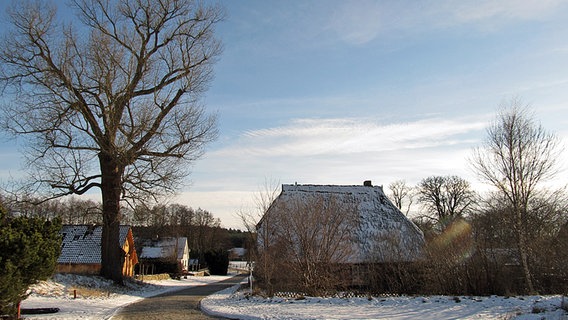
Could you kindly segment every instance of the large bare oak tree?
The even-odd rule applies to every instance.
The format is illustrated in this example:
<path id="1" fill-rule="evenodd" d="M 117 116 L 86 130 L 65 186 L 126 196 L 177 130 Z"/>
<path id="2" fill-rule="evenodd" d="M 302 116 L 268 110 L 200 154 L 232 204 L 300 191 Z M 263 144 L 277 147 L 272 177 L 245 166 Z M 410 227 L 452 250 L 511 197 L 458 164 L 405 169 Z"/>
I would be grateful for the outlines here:
<path id="1" fill-rule="evenodd" d="M 540 125 L 536 123 L 527 106 L 517 99 L 512 99 L 509 103 L 501 106 L 501 110 L 496 119 L 487 129 L 487 136 L 482 146 L 475 149 L 470 160 L 473 169 L 482 180 L 495 187 L 505 200 L 507 206 L 512 211 L 513 229 L 515 233 L 519 255 L 519 260 L 523 270 L 526 287 L 531 294 L 535 291 L 531 269 L 529 263 L 529 245 L 527 241 L 527 236 L 530 231 L 530 218 L 529 205 L 536 197 L 539 184 L 557 174 L 557 168 L 559 152 L 559 139 L 553 134 L 548 132 Z"/>
<path id="2" fill-rule="evenodd" d="M 119 246 L 120 201 L 146 198 L 174 191 L 188 172 L 188 165 L 202 155 L 204 145 L 217 136 L 216 117 L 206 113 L 201 98 L 212 77 L 212 66 L 222 51 L 220 43 L 214 36 L 214 26 L 223 18 L 223 10 L 216 6 L 206 6 L 191 0 L 72 0 L 77 20 L 69 21 L 58 19 L 55 8 L 46 1 L 22 1 L 9 11 L 12 29 L 6 31 L 0 47 L 0 80 L 4 100 L 2 121 L 5 127 L 16 135 L 23 134 L 28 137 L 26 154 L 35 184 L 48 197 L 84 193 L 96 187 L 101 190 L 103 206 L 102 275 L 118 283 L 122 282 L 121 267 L 122 252 Z"/>

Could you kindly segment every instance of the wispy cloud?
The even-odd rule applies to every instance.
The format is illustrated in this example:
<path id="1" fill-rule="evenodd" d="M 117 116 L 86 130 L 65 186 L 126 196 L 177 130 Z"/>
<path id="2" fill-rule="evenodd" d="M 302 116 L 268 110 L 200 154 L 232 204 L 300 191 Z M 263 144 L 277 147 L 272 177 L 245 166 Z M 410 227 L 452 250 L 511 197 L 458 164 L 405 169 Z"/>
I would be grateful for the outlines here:
<path id="1" fill-rule="evenodd" d="M 384 10 L 379 2 L 371 1 L 359 1 L 356 3 L 349 1 L 338 6 L 333 12 L 330 18 L 328 27 L 339 35 L 345 42 L 356 44 L 363 44 L 369 42 L 379 35 L 381 27 L 384 23 Z"/>
<path id="2" fill-rule="evenodd" d="M 192 187 L 191 196 L 183 195 L 184 200 L 194 206 L 205 206 L 220 214 L 226 221 L 230 221 L 234 211 L 243 206 L 249 206 L 252 195 L 267 178 L 275 179 L 283 183 L 348 184 L 358 184 L 369 178 L 377 184 L 386 184 L 398 179 L 407 179 L 411 184 L 431 175 L 457 174 L 464 177 L 466 156 L 472 146 L 478 144 L 489 116 L 446 118 L 441 115 L 434 115 L 421 120 L 387 123 L 378 119 L 358 118 L 306 118 L 291 120 L 282 125 L 246 131 L 232 141 L 215 150 L 211 150 L 196 166 L 193 177 L 200 180 L 199 186 Z"/>
<path id="3" fill-rule="evenodd" d="M 412 122 L 385 124 L 373 120 L 352 118 L 345 119 L 296 119 L 283 126 L 248 131 L 242 134 L 237 147 L 243 152 L 247 152 L 259 156 L 291 156 L 300 157 L 305 156 L 340 155 L 356 153 L 379 152 L 447 146 L 465 142 L 470 138 L 466 136 L 473 131 L 478 131 L 485 126 L 486 122 L 481 120 L 473 121 L 462 119 L 429 118 Z"/>
<path id="4" fill-rule="evenodd" d="M 378 36 L 415 30 L 425 31 L 434 29 L 454 27 L 465 24 L 474 25 L 483 30 L 493 29 L 498 26 L 517 21 L 540 19 L 555 12 L 558 7 L 566 3 L 560 0 L 547 0 L 543 1 L 535 0 L 516 0 L 494 1 L 490 0 L 474 1 L 439 1 L 397 1 L 393 2 L 371 1 L 344 1 L 333 7 L 333 14 L 329 15 L 328 23 L 324 27 L 333 32 L 346 43 L 358 45 L 375 40 Z"/>
<path id="5" fill-rule="evenodd" d="M 461 1 L 456 3 L 452 1 L 447 3 L 452 5 L 445 11 L 451 14 L 454 23 L 460 23 L 476 21 L 485 21 L 490 19 L 509 20 L 528 20 L 539 19 L 554 12 L 557 7 L 566 2 L 558 0 L 510 0 L 500 1 L 485 0 L 481 1 Z"/>

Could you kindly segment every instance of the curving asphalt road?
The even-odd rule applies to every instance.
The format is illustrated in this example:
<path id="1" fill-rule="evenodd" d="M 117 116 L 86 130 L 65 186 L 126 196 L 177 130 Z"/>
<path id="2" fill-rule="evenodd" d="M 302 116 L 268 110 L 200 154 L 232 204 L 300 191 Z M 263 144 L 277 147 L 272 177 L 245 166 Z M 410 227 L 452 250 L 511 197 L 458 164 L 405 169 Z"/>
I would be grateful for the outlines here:
<path id="1" fill-rule="evenodd" d="M 167 293 L 144 299 L 140 301 L 126 306 L 119 310 L 111 319 L 116 320 L 142 319 L 157 320 L 192 319 L 221 319 L 206 315 L 200 311 L 199 306 L 200 301 L 205 297 L 218 291 L 225 289 L 241 282 L 245 275 L 239 275 L 223 281 L 202 286 L 198 286 Z"/>

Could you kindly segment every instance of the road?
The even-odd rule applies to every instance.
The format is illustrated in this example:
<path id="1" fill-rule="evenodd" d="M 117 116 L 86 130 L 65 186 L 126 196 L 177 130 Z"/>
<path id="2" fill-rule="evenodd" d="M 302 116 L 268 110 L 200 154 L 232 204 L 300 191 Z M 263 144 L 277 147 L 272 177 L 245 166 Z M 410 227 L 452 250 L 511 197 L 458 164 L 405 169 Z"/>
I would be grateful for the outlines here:
<path id="1" fill-rule="evenodd" d="M 167 293 L 144 299 L 140 301 L 126 306 L 118 311 L 111 319 L 114 320 L 145 319 L 154 320 L 195 319 L 219 319 L 219 318 L 208 316 L 202 313 L 199 308 L 199 303 L 204 297 L 237 284 L 246 276 L 244 275 L 239 275 L 223 281 L 201 286 L 198 286 Z"/>

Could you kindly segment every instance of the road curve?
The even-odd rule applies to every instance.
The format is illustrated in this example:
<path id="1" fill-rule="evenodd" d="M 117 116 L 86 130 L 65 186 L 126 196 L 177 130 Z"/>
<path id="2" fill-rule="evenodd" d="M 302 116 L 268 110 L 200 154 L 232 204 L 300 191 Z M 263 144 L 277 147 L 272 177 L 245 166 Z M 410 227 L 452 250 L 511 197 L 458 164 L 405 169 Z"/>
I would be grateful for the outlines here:
<path id="1" fill-rule="evenodd" d="M 200 301 L 205 297 L 216 292 L 227 288 L 239 283 L 245 276 L 239 275 L 226 280 L 205 285 L 192 287 L 173 292 L 170 292 L 144 299 L 121 308 L 111 319 L 114 320 L 134 320 L 142 319 L 157 320 L 192 319 L 220 319 L 206 315 L 200 311 L 199 306 Z"/>

